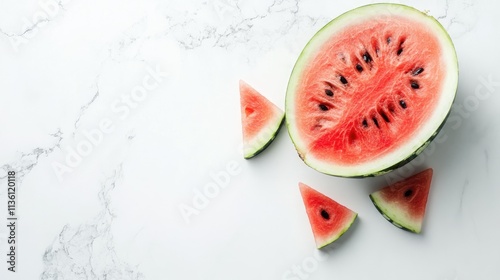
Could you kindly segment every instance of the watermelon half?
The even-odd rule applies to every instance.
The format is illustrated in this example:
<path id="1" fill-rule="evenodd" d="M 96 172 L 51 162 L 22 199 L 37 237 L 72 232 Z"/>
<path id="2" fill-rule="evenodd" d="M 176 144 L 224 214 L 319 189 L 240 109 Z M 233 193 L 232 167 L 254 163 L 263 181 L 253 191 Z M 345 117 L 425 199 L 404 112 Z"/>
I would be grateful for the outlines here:
<path id="1" fill-rule="evenodd" d="M 370 194 L 370 198 L 383 217 L 397 227 L 416 233 L 420 233 L 425 213 L 428 196 L 433 173 L 433 170 L 429 168 L 421 172 L 410 177 L 385 187 L 378 191 Z"/>
<path id="2" fill-rule="evenodd" d="M 372 4 L 349 11 L 334 19 L 313 36 L 301 53 L 292 71 L 287 88 L 285 112 L 288 131 L 299 155 L 306 164 L 323 173 L 344 177 L 363 177 L 383 174 L 403 165 L 419 154 L 437 134 L 450 112 L 456 93 L 458 82 L 458 65 L 456 53 L 451 39 L 439 22 L 432 17 L 411 7 L 397 4 Z"/>
<path id="3" fill-rule="evenodd" d="M 335 241 L 350 228 L 358 214 L 321 193 L 302 183 L 299 183 L 299 186 L 310 224 L 313 232 L 317 248 L 321 248 Z"/>
<path id="4" fill-rule="evenodd" d="M 239 84 L 240 93 L 241 115 L 243 142 L 243 148 L 244 158 L 248 159 L 254 157 L 268 147 L 275 138 L 284 120 L 284 112 L 256 90 L 242 80 Z"/>

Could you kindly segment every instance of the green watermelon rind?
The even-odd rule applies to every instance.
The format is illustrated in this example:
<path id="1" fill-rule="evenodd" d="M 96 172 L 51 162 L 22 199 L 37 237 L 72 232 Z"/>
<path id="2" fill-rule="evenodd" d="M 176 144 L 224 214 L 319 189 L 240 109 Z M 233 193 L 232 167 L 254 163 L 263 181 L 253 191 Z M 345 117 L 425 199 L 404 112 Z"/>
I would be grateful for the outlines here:
<path id="1" fill-rule="evenodd" d="M 269 133 L 259 137 L 257 142 L 253 143 L 250 147 L 244 148 L 244 159 L 250 159 L 258 155 L 264 151 L 274 140 L 278 134 L 285 121 L 285 114 L 283 113 L 279 120 L 280 121 L 273 122 L 263 129 L 263 131 L 268 131 Z"/>
<path id="2" fill-rule="evenodd" d="M 353 212 L 353 216 L 352 219 L 345 223 L 344 226 L 341 231 L 337 234 L 331 237 L 321 244 L 320 243 L 317 247 L 317 249 L 319 249 L 323 248 L 339 239 L 342 236 L 349 230 L 357 218 L 358 216 L 359 215 L 355 212 Z"/>
<path id="3" fill-rule="evenodd" d="M 373 177 L 383 175 L 393 171 L 405 165 L 410 162 L 424 151 L 427 146 L 434 140 L 446 123 L 446 121 L 449 116 L 451 112 L 452 111 L 450 111 L 443 121 L 440 126 L 431 137 L 412 154 L 408 157 L 400 162 L 386 169 L 374 173 L 361 176 L 353 176 L 350 178 L 362 178 Z"/>
<path id="4" fill-rule="evenodd" d="M 430 143 L 433 140 L 444 125 L 451 111 L 451 107 L 455 100 L 458 87 L 458 78 L 459 72 L 458 59 L 454 45 L 451 38 L 445 29 L 435 18 L 412 7 L 401 4 L 383 3 L 366 5 L 347 12 L 335 18 L 320 29 L 309 41 L 301 52 L 292 70 L 287 88 L 287 92 L 285 102 L 285 114 L 291 116 L 290 112 L 293 102 L 291 93 L 296 86 L 301 71 L 304 67 L 311 52 L 314 51 L 316 45 L 321 45 L 328 35 L 326 34 L 331 27 L 339 22 L 348 20 L 345 17 L 354 17 L 354 15 L 363 16 L 362 10 L 377 6 L 386 6 L 389 10 L 391 7 L 396 10 L 399 9 L 405 10 L 411 13 L 419 13 L 434 23 L 435 30 L 439 37 L 444 39 L 453 52 L 453 65 L 449 64 L 456 70 L 456 82 L 451 82 L 443 86 L 454 86 L 447 91 L 454 93 L 446 109 L 447 112 L 442 121 L 430 137 L 411 148 L 405 153 L 406 157 L 402 157 L 400 161 L 388 166 L 383 166 L 377 169 L 366 172 L 357 172 L 337 174 L 329 170 L 325 170 L 309 162 L 304 153 L 300 151 L 300 139 L 294 136 L 294 131 L 288 116 L 286 123 L 288 133 L 296 149 L 299 156 L 305 164 L 314 169 L 325 174 L 339 177 L 360 178 L 379 176 L 385 174 L 405 165 L 419 155 Z M 322 42 L 317 43 L 318 39 Z"/>
<path id="5" fill-rule="evenodd" d="M 417 233 L 417 234 L 421 232 L 421 224 L 416 223 L 412 223 L 411 219 L 408 219 L 405 215 L 402 210 L 397 209 L 397 207 L 392 207 L 387 203 L 382 200 L 376 193 L 369 195 L 372 202 L 376 208 L 384 218 L 395 226 L 399 228 L 413 233 Z"/>

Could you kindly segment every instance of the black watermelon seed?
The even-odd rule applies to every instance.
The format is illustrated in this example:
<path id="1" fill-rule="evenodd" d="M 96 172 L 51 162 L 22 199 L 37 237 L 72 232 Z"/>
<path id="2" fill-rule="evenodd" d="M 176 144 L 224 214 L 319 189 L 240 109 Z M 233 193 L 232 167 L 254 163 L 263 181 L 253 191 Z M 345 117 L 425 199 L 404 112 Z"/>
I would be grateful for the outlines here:
<path id="1" fill-rule="evenodd" d="M 386 40 L 388 44 L 391 42 L 391 37 L 388 37 L 387 40 Z"/>
<path id="2" fill-rule="evenodd" d="M 397 53 L 398 57 L 402 52 L 403 50 L 401 47 L 400 49 L 398 49 Z"/>
<path id="3" fill-rule="evenodd" d="M 416 69 L 412 72 L 413 77 L 414 76 L 418 75 L 424 71 L 424 68 L 420 67 Z"/>
<path id="4" fill-rule="evenodd" d="M 404 196 L 406 197 L 410 197 L 413 193 L 412 189 L 409 189 L 405 191 Z"/>
<path id="5" fill-rule="evenodd" d="M 323 111 L 327 111 L 328 109 L 328 107 L 324 104 L 319 104 L 319 108 Z"/>
<path id="6" fill-rule="evenodd" d="M 377 128 L 380 128 L 378 122 L 377 118 L 373 117 L 372 119 Z"/>
<path id="7" fill-rule="evenodd" d="M 402 108 L 405 109 L 407 108 L 407 105 L 404 100 L 400 100 L 399 103 Z"/>
<path id="8" fill-rule="evenodd" d="M 343 83 L 341 84 L 345 84 L 344 85 L 348 83 L 348 82 L 344 76 L 340 76 L 340 81 Z"/>
<path id="9" fill-rule="evenodd" d="M 333 91 L 329 89 L 325 89 L 325 94 L 332 97 L 334 95 Z"/>
<path id="10" fill-rule="evenodd" d="M 359 64 L 356 65 L 356 69 L 358 72 L 362 72 L 363 70 L 362 66 Z"/>
<path id="11" fill-rule="evenodd" d="M 419 84 L 415 81 L 411 81 L 411 87 L 414 89 L 418 89 L 419 88 Z"/>
<path id="12" fill-rule="evenodd" d="M 380 111 L 382 112 L 379 112 L 382 117 L 383 118 L 385 122 L 390 123 L 390 120 L 384 111 Z"/>
<path id="13" fill-rule="evenodd" d="M 371 62 L 372 60 L 372 58 L 368 52 L 365 52 L 363 55 L 363 60 L 367 63 Z"/>
<path id="14" fill-rule="evenodd" d="M 362 123 L 363 127 L 366 127 L 364 128 L 368 127 L 368 124 L 366 119 L 363 119 Z"/>
<path id="15" fill-rule="evenodd" d="M 322 217 L 326 220 L 329 220 L 330 219 L 330 215 L 329 214 L 326 210 L 323 209 L 322 208 L 320 213 Z"/>

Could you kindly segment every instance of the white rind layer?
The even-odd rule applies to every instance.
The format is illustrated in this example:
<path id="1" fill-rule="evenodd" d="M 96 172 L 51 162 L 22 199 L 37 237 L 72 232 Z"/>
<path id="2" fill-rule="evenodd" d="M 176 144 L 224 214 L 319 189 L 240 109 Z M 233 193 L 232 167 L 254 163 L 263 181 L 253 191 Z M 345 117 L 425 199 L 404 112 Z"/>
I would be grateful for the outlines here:
<path id="1" fill-rule="evenodd" d="M 370 195 L 370 197 L 374 204 L 385 218 L 397 227 L 405 229 L 416 233 L 420 233 L 421 229 L 421 221 L 411 218 L 410 214 L 402 210 L 397 204 L 388 202 L 383 199 L 379 193 L 374 193 Z"/>
<path id="2" fill-rule="evenodd" d="M 345 177 L 359 177 L 384 174 L 389 171 L 395 165 L 422 151 L 421 147 L 426 145 L 430 139 L 434 137 L 450 111 L 455 97 L 458 84 L 458 62 L 454 46 L 447 32 L 436 19 L 414 8 L 398 4 L 373 4 L 371 5 L 363 6 L 345 13 L 333 20 L 321 29 L 308 43 L 302 52 L 295 65 L 290 78 L 287 90 L 285 112 L 287 116 L 287 127 L 291 138 L 299 154 L 306 164 L 319 171 L 331 175 Z M 446 74 L 443 83 L 443 91 L 440 95 L 436 109 L 428 122 L 424 124 L 414 137 L 402 146 L 376 160 L 356 165 L 347 166 L 323 161 L 314 157 L 308 152 L 306 143 L 301 140 L 296 126 L 294 100 L 300 77 L 305 67 L 322 45 L 338 32 L 352 24 L 375 20 L 386 16 L 402 16 L 418 22 L 421 26 L 426 26 L 430 31 L 435 33 L 442 48 L 442 59 L 447 68 L 442 70 Z"/>
<path id="3" fill-rule="evenodd" d="M 275 138 L 282 123 L 284 118 L 284 112 L 275 106 L 272 118 L 268 122 L 262 130 L 255 136 L 247 141 L 243 142 L 243 148 L 244 158 L 251 158 L 267 147 L 270 143 Z"/>
<path id="4" fill-rule="evenodd" d="M 332 243 L 338 239 L 348 231 L 355 221 L 358 215 L 356 212 L 351 211 L 351 216 L 342 229 L 336 234 L 327 238 L 321 239 L 316 239 L 316 244 L 318 249 L 320 249 Z"/>

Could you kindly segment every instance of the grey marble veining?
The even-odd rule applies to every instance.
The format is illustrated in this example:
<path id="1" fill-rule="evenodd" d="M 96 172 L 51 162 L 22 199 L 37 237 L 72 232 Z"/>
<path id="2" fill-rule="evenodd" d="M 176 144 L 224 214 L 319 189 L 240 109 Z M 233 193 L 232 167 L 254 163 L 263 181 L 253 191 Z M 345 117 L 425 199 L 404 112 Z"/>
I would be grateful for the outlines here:
<path id="1" fill-rule="evenodd" d="M 286 132 L 279 136 L 267 154 L 253 161 L 243 161 L 235 149 L 240 143 L 238 79 L 244 79 L 258 88 L 281 107 L 288 77 L 298 55 L 311 36 L 332 18 L 352 8 L 376 1 L 300 1 L 296 0 L 240 1 L 219 0 L 211 1 L 108 0 L 102 1 L 47 0 L 0 3 L 0 128 L 2 139 L 0 150 L 0 212 L 5 213 L 7 199 L 6 186 L 7 172 L 15 169 L 17 184 L 19 261 L 17 273 L 8 272 L 5 263 L 0 266 L 0 279 L 290 279 L 288 272 L 313 262 L 317 265 L 307 273 L 308 279 L 338 278 L 343 279 L 397 279 L 415 263 L 425 267 L 406 279 L 493 279 L 499 272 L 498 232 L 500 224 L 491 217 L 499 211 L 500 190 L 495 174 L 500 166 L 499 127 L 493 120 L 497 114 L 500 73 L 496 68 L 500 38 L 493 25 L 498 26 L 497 4 L 482 0 L 401 1 L 432 14 L 447 30 L 459 52 L 460 84 L 456 102 L 462 108 L 440 133 L 448 139 L 431 147 L 399 174 L 429 166 L 436 169 L 423 234 L 416 236 L 397 231 L 381 218 L 366 198 L 366 187 L 385 183 L 385 177 L 354 181 L 326 177 L 307 168 L 297 158 Z M 359 210 L 361 221 L 352 235 L 331 249 L 319 254 L 313 250 L 312 240 L 295 184 L 300 180 L 331 187 L 328 191 Z M 227 186 L 211 198 L 189 224 L 179 212 L 180 205 L 192 203 L 204 186 L 218 184 L 233 162 L 242 170 L 236 175 L 228 175 Z M 472 110 L 464 110 L 478 89 L 491 93 Z M 0 229 L 0 255 L 5 256 L 7 248 L 7 229 L 2 218 Z M 58 175 L 56 165 L 66 165 L 67 170 Z"/>
<path id="2" fill-rule="evenodd" d="M 53 243 L 49 245 L 43 256 L 44 270 L 40 278 L 43 279 L 144 279 L 144 277 L 137 268 L 120 260 L 115 250 L 111 228 L 113 221 L 114 215 L 110 207 L 111 193 L 116 186 L 121 174 L 120 166 L 111 177 L 104 182 L 98 195 L 100 200 L 101 208 L 97 216 L 87 223 L 73 226 L 68 224 L 63 227 L 60 233 L 55 239 Z"/>

